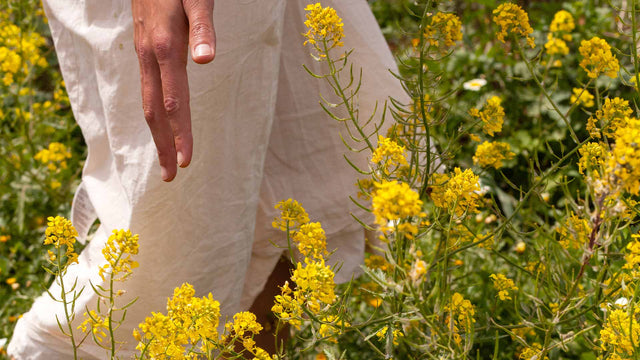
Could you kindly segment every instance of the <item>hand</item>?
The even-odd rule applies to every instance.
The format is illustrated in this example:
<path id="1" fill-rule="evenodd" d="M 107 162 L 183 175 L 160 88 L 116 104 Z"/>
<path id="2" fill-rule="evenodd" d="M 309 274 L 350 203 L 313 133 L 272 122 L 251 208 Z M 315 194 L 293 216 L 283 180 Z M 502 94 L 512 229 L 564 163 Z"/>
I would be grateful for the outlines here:
<path id="1" fill-rule="evenodd" d="M 188 166 L 192 157 L 193 141 L 191 127 L 188 80 L 186 71 L 187 57 L 187 49 L 190 48 L 192 58 L 196 63 L 203 64 L 212 61 L 215 55 L 215 34 L 212 19 L 214 0 L 132 0 L 132 11 L 134 23 L 134 42 L 140 66 L 142 97 L 144 116 L 151 131 L 158 153 L 162 179 L 169 182 L 176 176 L 177 166 L 184 167 Z"/>

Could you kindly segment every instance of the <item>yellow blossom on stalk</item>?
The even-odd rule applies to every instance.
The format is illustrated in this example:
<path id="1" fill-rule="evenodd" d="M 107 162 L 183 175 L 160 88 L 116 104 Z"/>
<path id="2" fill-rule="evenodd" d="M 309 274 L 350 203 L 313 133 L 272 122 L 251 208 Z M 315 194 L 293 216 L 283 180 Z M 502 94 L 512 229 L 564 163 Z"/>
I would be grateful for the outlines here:
<path id="1" fill-rule="evenodd" d="M 253 335 L 259 334 L 263 327 L 257 321 L 256 315 L 250 312 L 247 311 L 234 314 L 233 318 L 233 322 L 225 323 L 225 328 L 229 333 L 233 332 L 234 335 L 241 337 L 253 337 Z M 249 351 L 253 350 L 253 346 L 245 346 Z"/>
<path id="2" fill-rule="evenodd" d="M 591 142 L 582 146 L 579 150 L 581 157 L 578 163 L 580 173 L 584 174 L 585 169 L 587 171 L 597 168 L 604 163 L 606 155 L 605 149 L 600 143 Z"/>
<path id="3" fill-rule="evenodd" d="M 137 255 L 139 247 L 138 242 L 139 238 L 138 234 L 133 235 L 130 230 L 113 230 L 112 234 L 108 239 L 106 244 L 102 251 L 103 255 L 108 263 L 99 268 L 99 274 L 104 281 L 105 279 L 104 274 L 111 268 L 111 275 L 113 280 L 123 281 L 130 276 L 134 268 L 138 267 L 138 263 L 131 258 L 131 255 Z"/>
<path id="4" fill-rule="evenodd" d="M 385 258 L 379 255 L 371 254 L 370 255 L 366 257 L 364 261 L 365 265 L 366 266 L 371 269 L 379 269 L 383 271 L 387 271 L 387 270 L 391 269 L 391 264 L 388 263 Z"/>
<path id="5" fill-rule="evenodd" d="M 455 14 L 438 12 L 431 19 L 431 23 L 426 26 L 424 34 L 425 38 L 431 45 L 436 47 L 440 46 L 440 40 L 445 44 L 441 48 L 441 52 L 446 52 L 446 47 L 450 47 L 454 46 L 456 41 L 462 40 L 461 23 L 460 19 Z"/>
<path id="6" fill-rule="evenodd" d="M 85 320 L 76 328 L 80 329 L 83 333 L 87 333 L 90 329 L 94 338 L 98 343 L 102 342 L 106 334 L 109 329 L 109 321 L 108 317 L 102 317 L 93 310 L 84 313 Z"/>
<path id="7" fill-rule="evenodd" d="M 566 55 L 570 52 L 565 41 L 554 37 L 549 34 L 547 43 L 544 45 L 546 50 L 549 55 Z"/>
<path id="8" fill-rule="evenodd" d="M 625 255 L 625 264 L 622 268 L 631 270 L 636 269 L 640 262 L 640 234 L 633 234 L 632 237 L 632 241 L 629 242 L 626 247 L 627 252 Z"/>
<path id="9" fill-rule="evenodd" d="M 640 325 L 637 321 L 638 313 L 638 308 L 633 308 L 632 313 L 625 309 L 613 309 L 607 318 L 600 333 L 601 349 L 612 353 L 623 358 L 634 358 L 637 353 L 635 349 L 640 340 Z"/>
<path id="10" fill-rule="evenodd" d="M 78 233 L 70 221 L 63 217 L 57 216 L 55 217 L 47 217 L 47 228 L 45 232 L 45 236 L 44 245 L 52 245 L 57 249 L 61 249 L 63 246 L 66 247 L 65 252 L 65 256 L 67 256 L 67 264 L 73 262 L 77 262 L 77 255 L 74 251 L 74 246 Z"/>
<path id="11" fill-rule="evenodd" d="M 492 279 L 494 288 L 498 291 L 498 296 L 501 301 L 512 300 L 510 292 L 518 290 L 513 281 L 502 274 L 491 274 L 490 277 Z"/>
<path id="12" fill-rule="evenodd" d="M 390 221 L 397 221 L 416 216 L 426 216 L 422 212 L 422 203 L 417 192 L 410 188 L 408 184 L 395 181 L 384 181 L 381 183 L 375 182 L 376 189 L 373 196 L 372 203 L 372 210 L 375 217 L 375 222 L 381 227 L 381 231 L 385 232 L 390 230 L 388 225 Z M 410 235 L 417 233 L 417 228 L 407 228 L 404 230 L 410 230 Z"/>
<path id="13" fill-rule="evenodd" d="M 194 297 L 196 290 L 190 285 L 186 283 L 174 290 L 174 295 L 167 303 L 167 314 L 154 313 L 139 325 L 140 332 L 135 335 L 141 339 L 136 348 L 141 351 L 146 348 L 146 355 L 150 358 L 161 360 L 178 359 L 198 359 L 197 355 L 192 350 L 198 343 L 202 352 L 211 351 L 211 345 L 209 341 L 219 342 L 219 335 L 217 331 L 220 315 L 220 304 L 212 298 L 211 293 L 201 298 Z"/>
<path id="14" fill-rule="evenodd" d="M 523 360 L 547 360 L 550 359 L 546 356 L 545 355 L 544 359 L 540 359 L 540 356 L 542 352 L 542 348 L 541 344 L 537 343 L 533 343 L 530 347 L 526 347 L 520 354 L 518 358 L 518 359 Z"/>
<path id="15" fill-rule="evenodd" d="M 318 332 L 321 337 L 328 338 L 328 340 L 337 344 L 337 340 L 336 336 L 341 334 L 343 329 L 347 327 L 352 326 L 347 322 L 342 320 L 333 315 L 330 315 L 321 319 L 322 322 L 318 331 Z"/>
<path id="16" fill-rule="evenodd" d="M 34 157 L 34 159 L 40 161 L 42 164 L 47 165 L 48 170 L 54 171 L 59 168 L 66 169 L 67 167 L 66 159 L 71 158 L 71 154 L 63 143 L 53 142 L 49 144 L 47 149 L 43 149 L 38 152 Z"/>
<path id="17" fill-rule="evenodd" d="M 281 211 L 280 217 L 273 219 L 272 226 L 283 231 L 291 230 L 299 228 L 301 225 L 309 222 L 309 218 L 307 213 L 300 203 L 295 200 L 289 199 L 278 202 L 274 208 Z"/>
<path id="18" fill-rule="evenodd" d="M 618 97 L 612 99 L 606 98 L 601 109 L 597 110 L 594 118 L 593 116 L 588 119 L 587 128 L 593 138 L 600 138 L 600 135 L 598 126 L 601 126 L 604 133 L 607 137 L 612 137 L 617 129 L 626 125 L 627 120 L 633 111 L 629 106 L 629 102 Z"/>
<path id="19" fill-rule="evenodd" d="M 371 162 L 375 164 L 380 164 L 385 174 L 389 174 L 393 171 L 389 169 L 402 165 L 407 165 L 407 161 L 404 154 L 405 150 L 405 146 L 400 146 L 397 142 L 389 138 L 379 136 L 378 141 L 378 147 L 373 152 Z"/>
<path id="20" fill-rule="evenodd" d="M 394 329 L 392 334 L 393 338 L 392 343 L 393 341 L 393 345 L 399 345 L 399 338 L 404 337 L 404 333 L 400 330 L 398 329 Z M 382 341 L 386 338 L 388 330 L 388 326 L 385 326 L 375 333 L 377 334 L 376 335 L 380 341 Z"/>
<path id="21" fill-rule="evenodd" d="M 550 25 L 550 31 L 553 33 L 568 33 L 572 32 L 575 28 L 574 18 L 568 11 L 564 10 L 560 10 L 555 14 L 553 19 Z M 565 34 L 563 38 L 567 41 L 571 41 L 571 35 Z"/>
<path id="22" fill-rule="evenodd" d="M 299 262 L 290 279 L 295 282 L 297 286 L 295 294 L 298 299 L 303 299 L 303 302 L 312 312 L 317 313 L 321 308 L 322 304 L 332 305 L 336 300 L 335 289 L 334 274 L 330 267 L 325 265 L 324 259 L 315 261 L 305 258 L 305 265 Z"/>
<path id="23" fill-rule="evenodd" d="M 637 140 L 640 139 L 640 119 L 632 118 L 627 118 L 626 126 L 617 128 L 614 135 L 615 141 L 612 151 L 608 159 L 605 172 L 608 176 L 609 187 L 614 189 L 618 187 L 632 195 L 638 195 L 640 188 L 640 145 Z"/>
<path id="24" fill-rule="evenodd" d="M 473 161 L 481 166 L 486 167 L 491 166 L 497 169 L 503 166 L 502 160 L 511 160 L 515 155 L 515 153 L 511 152 L 509 144 L 502 142 L 490 142 L 486 141 L 477 147 L 475 155 L 473 157 Z"/>
<path id="25" fill-rule="evenodd" d="M 483 107 L 482 110 L 480 110 L 473 108 L 469 110 L 469 114 L 474 117 L 482 119 L 483 125 L 483 130 L 487 135 L 492 136 L 497 132 L 501 132 L 505 114 L 503 107 L 501 105 L 501 99 L 497 96 L 492 96 Z"/>
<path id="26" fill-rule="evenodd" d="M 527 43 L 531 48 L 535 47 L 534 39 L 530 35 L 534 32 L 530 25 L 528 14 L 518 5 L 511 3 L 503 3 L 493 10 L 493 21 L 500 27 L 500 31 L 495 35 L 499 40 L 504 43 L 506 37 L 510 34 L 515 34 L 526 38 Z"/>
<path id="27" fill-rule="evenodd" d="M 598 37 L 594 37 L 589 40 L 582 40 L 579 51 L 583 58 L 579 64 L 587 73 L 589 77 L 594 79 L 603 74 L 615 79 L 619 70 L 619 64 L 617 58 L 612 54 L 610 45 L 605 40 Z"/>
<path id="28" fill-rule="evenodd" d="M 473 173 L 470 169 L 462 170 L 456 167 L 453 173 L 447 174 L 433 174 L 433 181 L 434 183 L 431 197 L 436 206 L 454 212 L 457 216 L 461 216 L 466 213 L 474 213 L 478 211 L 480 195 L 476 192 L 480 190 L 479 183 L 479 177 Z"/>
<path id="29" fill-rule="evenodd" d="M 573 88 L 572 93 L 570 100 L 571 105 L 575 103 L 581 104 L 585 107 L 589 108 L 594 106 L 594 96 L 585 89 L 579 88 Z"/>
<path id="30" fill-rule="evenodd" d="M 298 249 L 303 256 L 308 257 L 312 257 L 318 259 L 322 258 L 323 256 L 327 254 L 326 247 L 326 235 L 319 222 L 309 223 L 301 225 L 299 231 L 296 232 L 293 237 L 293 241 L 298 244 Z"/>
<path id="31" fill-rule="evenodd" d="M 473 323 L 475 323 L 475 310 L 473 304 L 469 300 L 465 299 L 463 295 L 457 292 L 452 295 L 450 302 L 445 306 L 445 311 L 451 313 L 451 316 L 454 320 L 456 326 L 461 326 L 465 332 L 470 331 L 473 327 Z"/>
<path id="32" fill-rule="evenodd" d="M 319 49 L 318 43 L 322 44 L 325 41 L 327 41 L 327 50 L 337 46 L 343 46 L 342 39 L 344 37 L 342 20 L 333 8 L 329 7 L 324 7 L 319 3 L 310 4 L 305 7 L 306 17 L 305 25 L 309 30 L 303 35 L 307 39 L 304 44 L 310 43 Z"/>
<path id="33" fill-rule="evenodd" d="M 566 249 L 579 249 L 589 241 L 589 237 L 591 233 L 591 228 L 587 220 L 572 214 L 556 231 L 558 232 L 560 237 L 559 242 L 562 247 Z"/>
<path id="34" fill-rule="evenodd" d="M 281 288 L 281 294 L 275 296 L 275 300 L 271 310 L 279 319 L 288 323 L 298 329 L 300 329 L 303 311 L 302 309 L 303 299 L 298 297 L 298 290 L 294 293 L 289 286 L 289 282 L 286 282 Z"/>

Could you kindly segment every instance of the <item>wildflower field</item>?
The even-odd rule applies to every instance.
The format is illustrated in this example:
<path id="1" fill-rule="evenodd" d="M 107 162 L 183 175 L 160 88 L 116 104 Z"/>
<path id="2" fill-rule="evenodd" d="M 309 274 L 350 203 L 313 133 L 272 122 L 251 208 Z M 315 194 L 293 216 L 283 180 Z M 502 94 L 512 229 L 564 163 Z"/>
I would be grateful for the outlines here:
<path id="1" fill-rule="evenodd" d="M 332 104 L 318 93 L 318 101 L 329 117 L 344 123 L 344 135 L 359 146 L 345 146 L 347 162 L 350 150 L 369 153 L 369 167 L 354 169 L 356 204 L 372 213 L 374 222 L 358 221 L 373 234 L 363 266 L 363 275 L 345 284 L 334 284 L 335 269 L 326 264 L 334 249 L 328 249 L 322 222 L 292 198 L 273 205 L 282 213 L 273 223 L 300 258 L 292 263 L 291 277 L 273 301 L 272 311 L 279 325 L 268 329 L 250 311 L 236 314 L 225 323 L 214 293 L 198 299 L 192 286 L 186 283 L 168 295 L 167 312 L 151 314 L 130 337 L 140 352 L 135 358 L 184 359 L 635 359 L 640 358 L 640 115 L 639 0 L 527 1 L 522 2 L 453 0 L 447 1 L 370 0 L 370 4 L 398 61 L 397 75 L 412 101 L 389 98 L 372 115 L 359 112 L 360 65 L 351 62 L 340 14 L 320 3 L 307 6 L 307 32 L 299 36 L 310 51 L 309 62 L 323 62 L 325 71 L 299 81 L 325 81 L 334 89 Z M 63 291 L 52 295 L 71 308 L 78 290 L 61 278 L 82 250 L 72 223 L 67 219 L 86 151 L 72 115 L 40 2 L 31 0 L 9 0 L 0 6 L 0 339 L 10 339 L 15 322 L 53 280 Z M 126 229 L 114 229 L 103 253 L 106 259 L 99 273 L 110 287 L 83 290 L 99 292 L 104 307 L 86 312 L 79 327 L 69 325 L 73 315 L 58 321 L 73 350 L 86 341 L 100 343 L 109 359 L 120 358 L 113 334 L 128 304 L 120 304 L 118 284 L 136 273 L 137 236 Z M 255 344 L 257 333 L 291 331 L 291 340 L 270 353 Z"/>

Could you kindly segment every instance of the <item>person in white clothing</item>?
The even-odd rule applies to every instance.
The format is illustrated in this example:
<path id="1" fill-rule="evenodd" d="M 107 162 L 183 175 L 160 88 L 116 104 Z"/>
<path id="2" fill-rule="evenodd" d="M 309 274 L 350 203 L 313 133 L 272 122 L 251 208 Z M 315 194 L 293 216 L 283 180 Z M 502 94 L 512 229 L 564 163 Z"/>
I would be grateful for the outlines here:
<path id="1" fill-rule="evenodd" d="M 307 75 L 301 64 L 320 72 L 322 64 L 312 61 L 303 45 L 305 0 L 218 0 L 200 0 L 44 0 L 44 5 L 75 117 L 89 147 L 81 184 L 71 215 L 82 239 L 96 216 L 101 225 L 66 277 L 86 288 L 76 303 L 78 327 L 86 307 L 95 308 L 96 298 L 88 283 L 102 284 L 97 268 L 104 263 L 101 251 L 111 229 L 129 229 L 140 236 L 139 266 L 125 283 L 118 284 L 125 292 L 122 303 L 138 296 L 116 338 L 123 343 L 119 353 L 123 359 L 135 353 L 136 342 L 130 334 L 152 311 L 163 311 L 174 288 L 187 281 L 194 286 L 199 297 L 209 292 L 221 303 L 223 317 L 251 307 L 281 257 L 283 251 L 268 241 L 282 239 L 283 234 L 271 226 L 275 202 L 292 197 L 303 204 L 313 221 L 321 221 L 327 233 L 329 249 L 337 249 L 331 260 L 344 264 L 335 279 L 346 282 L 359 267 L 364 253 L 364 231 L 349 214 L 365 218 L 363 211 L 350 202 L 349 195 L 356 194 L 356 173 L 342 157 L 346 150 L 339 135 L 342 125 L 328 117 L 318 104 L 319 94 L 331 96 L 331 88 Z M 404 97 L 403 88 L 388 70 L 396 65 L 365 0 L 326 0 L 322 5 L 334 7 L 345 23 L 345 49 L 356 48 L 350 59 L 365 70 L 358 103 L 364 117 L 389 96 Z M 7 352 L 16 359 L 68 359 L 72 350 L 67 338 L 59 331 L 55 317 L 64 318 L 61 305 L 44 293 L 18 322 Z M 83 359 L 106 358 L 105 351 L 86 340 L 79 352 Z M 365 154 L 348 154 L 357 165 L 367 167 Z"/>

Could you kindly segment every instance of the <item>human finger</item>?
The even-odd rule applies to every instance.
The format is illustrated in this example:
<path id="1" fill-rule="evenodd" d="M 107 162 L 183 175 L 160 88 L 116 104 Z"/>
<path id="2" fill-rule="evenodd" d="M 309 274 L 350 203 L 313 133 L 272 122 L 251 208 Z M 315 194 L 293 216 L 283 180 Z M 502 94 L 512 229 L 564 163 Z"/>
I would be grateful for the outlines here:
<path id="1" fill-rule="evenodd" d="M 214 0 L 183 0 L 183 7 L 189 23 L 189 45 L 191 49 L 191 55 L 194 62 L 201 64 L 207 63 L 213 60 L 215 56 L 216 40 L 213 22 L 213 14 Z"/>

